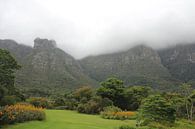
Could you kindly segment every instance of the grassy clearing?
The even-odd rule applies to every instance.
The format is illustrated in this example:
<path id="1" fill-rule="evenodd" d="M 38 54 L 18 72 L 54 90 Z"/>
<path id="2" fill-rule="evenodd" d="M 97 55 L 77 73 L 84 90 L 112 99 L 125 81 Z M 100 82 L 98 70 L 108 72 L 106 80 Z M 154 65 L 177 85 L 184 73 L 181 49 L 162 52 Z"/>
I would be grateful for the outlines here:
<path id="1" fill-rule="evenodd" d="M 47 110 L 46 112 L 46 116 L 47 116 L 45 121 L 35 121 L 24 123 L 8 126 L 2 129 L 115 129 L 119 126 L 124 124 L 128 124 L 134 126 L 135 126 L 135 121 L 133 120 L 127 120 L 123 121 L 119 120 L 112 120 L 102 119 L 100 116 L 96 115 L 92 115 L 80 114 L 76 112 L 72 111 L 62 110 Z"/>

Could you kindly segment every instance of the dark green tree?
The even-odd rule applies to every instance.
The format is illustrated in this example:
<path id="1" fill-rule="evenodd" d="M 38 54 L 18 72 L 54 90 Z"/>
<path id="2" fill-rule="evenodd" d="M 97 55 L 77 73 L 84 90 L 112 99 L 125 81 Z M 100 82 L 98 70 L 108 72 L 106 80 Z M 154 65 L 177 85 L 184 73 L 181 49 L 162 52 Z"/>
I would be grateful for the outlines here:
<path id="1" fill-rule="evenodd" d="M 134 87 L 130 87 L 126 88 L 125 93 L 126 105 L 126 109 L 129 110 L 137 110 L 141 104 L 142 100 L 146 98 L 150 94 L 151 90 L 151 88 L 150 87 L 142 86 L 132 86 Z"/>
<path id="2" fill-rule="evenodd" d="M 181 94 L 172 92 L 164 92 L 162 95 L 164 98 L 172 104 L 176 111 L 176 114 L 177 118 L 182 118 L 186 116 L 185 106 L 185 102 L 184 98 Z"/>
<path id="3" fill-rule="evenodd" d="M 106 81 L 102 82 L 101 83 L 100 89 L 99 87 L 97 90 L 97 95 L 102 97 L 103 98 L 107 98 L 111 100 L 112 100 L 114 105 L 119 107 L 123 109 L 125 109 L 125 105 L 124 92 L 125 86 L 124 88 L 123 81 L 116 78 L 108 78 Z"/>
<path id="4" fill-rule="evenodd" d="M 172 104 L 169 102 L 163 97 L 160 95 L 151 95 L 143 101 L 143 104 L 142 104 L 138 114 L 138 118 L 137 120 L 140 126 L 140 124 L 146 125 L 149 124 L 153 122 L 155 122 L 163 124 L 173 124 L 175 121 L 176 117 L 175 112 L 175 110 Z"/>
<path id="5" fill-rule="evenodd" d="M 9 95 L 17 94 L 19 93 L 15 90 L 14 86 L 14 84 L 15 74 L 14 76 L 15 71 L 19 69 L 20 67 L 17 62 L 11 55 L 8 51 L 0 49 L 0 102 L 1 100 L 4 96 Z"/>
<path id="6" fill-rule="evenodd" d="M 85 101 L 84 100 L 88 101 L 93 95 L 93 91 L 92 87 L 86 86 L 82 86 L 84 87 L 81 87 L 75 90 L 73 93 L 74 98 L 78 100 L 79 101 L 83 101 L 81 100 Z"/>

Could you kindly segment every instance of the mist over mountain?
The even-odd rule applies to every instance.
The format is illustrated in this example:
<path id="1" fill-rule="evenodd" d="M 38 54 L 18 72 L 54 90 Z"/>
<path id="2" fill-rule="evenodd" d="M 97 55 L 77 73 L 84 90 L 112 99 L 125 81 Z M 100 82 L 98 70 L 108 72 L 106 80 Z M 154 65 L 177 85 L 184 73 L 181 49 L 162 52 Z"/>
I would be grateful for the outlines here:
<path id="1" fill-rule="evenodd" d="M 195 0 L 146 0 L 135 0 L 137 1 L 129 0 L 105 0 L 107 1 L 99 0 L 92 1 L 90 0 L 81 0 L 83 1 L 73 0 L 69 1 L 65 0 L 41 0 L 16 0 L 18 1 L 10 0 L 0 0 L 0 39 L 12 39 L 20 43 L 33 46 L 33 40 L 37 37 L 44 37 L 50 39 L 54 39 L 58 43 L 58 47 L 70 54 L 77 59 L 83 58 L 89 55 L 96 55 L 116 52 L 126 50 L 140 44 L 140 42 L 145 42 L 144 44 L 155 49 L 159 48 L 163 48 L 177 44 L 183 43 L 187 44 L 195 41 L 195 23 L 194 11 Z"/>

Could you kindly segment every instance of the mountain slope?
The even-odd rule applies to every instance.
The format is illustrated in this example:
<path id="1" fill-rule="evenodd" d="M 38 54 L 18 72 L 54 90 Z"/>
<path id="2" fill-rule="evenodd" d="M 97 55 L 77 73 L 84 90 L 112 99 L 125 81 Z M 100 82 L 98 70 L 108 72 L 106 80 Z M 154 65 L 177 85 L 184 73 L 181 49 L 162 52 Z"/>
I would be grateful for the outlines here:
<path id="1" fill-rule="evenodd" d="M 43 39 L 38 38 L 34 40 L 34 47 L 32 48 L 17 44 L 17 43 L 11 40 L 1 40 L 0 44 L 0 48 L 3 48 L 9 50 L 18 60 L 22 66 L 22 68 L 18 73 L 17 71 L 16 80 L 16 85 L 17 87 L 26 89 L 33 88 L 41 89 L 44 88 L 53 90 L 57 90 L 59 91 L 63 89 L 69 89 L 84 85 L 95 85 L 95 82 L 83 73 L 83 71 L 78 62 L 71 56 L 60 49 L 56 47 L 56 44 L 54 40 Z M 16 50 L 18 50 L 19 51 L 14 51 L 17 49 L 15 48 L 21 48 Z M 13 46 L 17 46 L 18 47 L 11 47 Z"/>
<path id="2" fill-rule="evenodd" d="M 160 50 L 158 52 L 162 60 L 163 65 L 169 70 L 172 75 L 173 76 L 178 79 L 184 82 L 189 82 L 194 81 L 195 83 L 195 44 L 188 44 L 184 45 L 178 45 L 173 47 Z"/>
<path id="3" fill-rule="evenodd" d="M 155 88 L 157 88 L 164 89 L 163 85 L 165 86 L 169 86 L 173 85 L 173 80 L 168 70 L 161 64 L 161 60 L 160 57 L 156 51 L 149 47 L 143 45 L 139 45 L 127 51 L 112 54 L 108 54 L 96 56 L 91 56 L 80 60 L 82 66 L 85 70 L 86 74 L 87 74 L 92 78 L 98 81 L 102 81 L 111 76 L 115 76 L 123 80 L 124 80 L 127 85 L 151 85 Z"/>

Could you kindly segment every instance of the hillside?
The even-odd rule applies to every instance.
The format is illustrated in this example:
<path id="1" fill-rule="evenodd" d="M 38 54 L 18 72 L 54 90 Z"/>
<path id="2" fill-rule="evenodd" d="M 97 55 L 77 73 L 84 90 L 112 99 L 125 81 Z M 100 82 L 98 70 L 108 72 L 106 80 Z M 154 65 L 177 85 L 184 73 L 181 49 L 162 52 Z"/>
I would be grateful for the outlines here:
<path id="1" fill-rule="evenodd" d="M 183 82 L 188 82 L 192 83 L 192 81 L 195 85 L 195 44 L 187 44 L 185 45 L 179 45 L 172 47 L 160 50 L 158 52 L 161 58 L 163 65 L 169 70 L 173 77 L 174 77 L 182 81 Z"/>
<path id="2" fill-rule="evenodd" d="M 74 58 L 57 47 L 55 41 L 52 40 L 36 38 L 34 41 L 34 46 L 33 48 L 22 45 L 20 45 L 14 41 L 12 40 L 0 40 L 0 48 L 3 48 L 9 50 L 16 58 L 19 62 L 21 64 L 22 68 L 16 75 L 16 86 L 23 89 L 47 89 L 60 91 L 62 89 L 70 89 L 84 85 L 96 85 L 95 82 L 88 77 L 84 74 L 82 69 L 79 64 Z"/>
<path id="3" fill-rule="evenodd" d="M 90 56 L 80 60 L 75 60 L 73 57 L 57 47 L 56 42 L 52 40 L 36 38 L 34 41 L 34 47 L 27 46 L 19 44 L 12 40 L 0 40 L 0 48 L 9 50 L 12 54 L 22 66 L 21 70 L 17 72 L 16 77 L 16 86 L 22 89 L 38 89 L 41 91 L 42 89 L 52 91 L 60 91 L 63 89 L 73 89 L 80 86 L 85 85 L 97 86 L 99 82 L 104 80 L 109 77 L 117 77 L 124 81 L 126 85 L 147 85 L 151 86 L 156 89 L 165 90 L 175 89 L 180 83 L 185 82 L 190 82 L 191 84 L 195 84 L 195 44 L 179 45 L 159 50 L 155 50 L 147 46 L 143 45 L 139 45 L 132 48 L 126 51 L 116 53 L 100 55 L 96 56 Z"/>
<path id="4" fill-rule="evenodd" d="M 124 80 L 126 85 L 152 85 L 154 88 L 159 89 L 166 89 L 166 87 L 171 88 L 170 86 L 174 86 L 175 81 L 174 77 L 173 79 L 167 68 L 162 65 L 160 56 L 159 56 L 157 52 L 151 48 L 143 45 L 140 45 L 135 47 L 128 50 L 128 51 L 111 54 L 107 54 L 103 55 L 86 57 L 80 61 L 86 73 L 87 74 L 94 79 L 98 81 L 100 81 L 104 80 L 109 77 L 114 76 L 115 76 L 123 80 Z"/>

